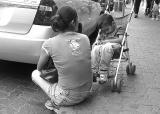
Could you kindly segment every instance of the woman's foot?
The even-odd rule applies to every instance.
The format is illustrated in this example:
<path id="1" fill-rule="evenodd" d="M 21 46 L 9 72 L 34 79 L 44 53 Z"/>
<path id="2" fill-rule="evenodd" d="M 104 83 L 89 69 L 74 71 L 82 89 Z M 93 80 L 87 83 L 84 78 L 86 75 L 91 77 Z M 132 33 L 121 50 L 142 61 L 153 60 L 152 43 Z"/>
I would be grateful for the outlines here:
<path id="1" fill-rule="evenodd" d="M 53 111 L 57 112 L 59 109 L 59 107 L 55 104 L 54 106 L 54 104 L 51 100 L 47 100 L 45 104 L 45 107 L 50 110 Z"/>
<path id="2" fill-rule="evenodd" d="M 134 18 L 138 18 L 138 14 L 136 14 L 135 13 Z"/>

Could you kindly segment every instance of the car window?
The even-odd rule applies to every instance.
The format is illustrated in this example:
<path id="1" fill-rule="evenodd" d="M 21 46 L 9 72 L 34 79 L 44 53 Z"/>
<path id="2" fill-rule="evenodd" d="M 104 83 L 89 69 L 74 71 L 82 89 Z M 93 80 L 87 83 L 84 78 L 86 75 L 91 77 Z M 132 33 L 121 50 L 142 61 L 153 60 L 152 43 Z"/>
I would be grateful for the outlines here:
<path id="1" fill-rule="evenodd" d="M 50 19 L 52 15 L 56 15 L 54 14 L 56 13 L 58 8 L 53 0 L 41 0 L 38 10 L 36 14 L 36 16 L 34 20 L 34 24 L 38 25 L 42 25 L 49 26 L 50 24 Z"/>

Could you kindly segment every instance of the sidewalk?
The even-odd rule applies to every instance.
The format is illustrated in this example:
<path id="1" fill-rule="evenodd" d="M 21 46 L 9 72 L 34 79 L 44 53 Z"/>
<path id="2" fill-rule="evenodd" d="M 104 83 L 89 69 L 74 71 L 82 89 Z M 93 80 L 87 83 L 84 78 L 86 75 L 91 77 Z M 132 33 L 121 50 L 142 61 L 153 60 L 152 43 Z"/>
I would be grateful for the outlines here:
<path id="1" fill-rule="evenodd" d="M 160 72 L 159 67 L 160 69 L 160 37 L 159 39 L 160 33 L 160 21 L 154 21 L 149 18 L 144 16 L 144 13 L 142 9 L 141 11 L 138 18 L 137 19 L 133 18 L 130 24 L 128 32 L 129 35 L 128 40 L 130 51 L 131 60 L 136 66 L 137 67 L 136 76 L 131 77 L 127 77 L 125 73 L 125 68 L 124 66 L 124 71 L 122 71 L 124 75 L 124 81 L 125 79 L 124 85 L 120 94 L 110 92 L 109 88 L 105 86 L 99 86 L 99 88 L 97 92 L 88 100 L 84 103 L 77 106 L 75 106 L 71 108 L 62 108 L 61 111 L 62 113 L 71 114 L 160 114 L 160 75 L 159 77 Z"/>
<path id="2" fill-rule="evenodd" d="M 160 33 L 160 21 L 154 21 L 149 18 L 144 16 L 144 13 L 142 9 L 141 11 L 138 18 L 137 19 L 133 18 L 130 24 L 128 32 L 129 35 L 128 40 L 130 51 L 130 55 L 132 62 L 136 65 L 137 69 L 136 72 L 136 76 L 131 77 L 127 77 L 125 73 L 125 65 L 124 67 L 124 71 L 122 71 L 124 75 L 124 85 L 122 88 L 122 92 L 119 94 L 110 92 L 109 88 L 106 88 L 106 86 L 99 86 L 99 88 L 97 92 L 86 102 L 78 106 L 73 107 L 69 109 L 70 108 L 65 108 L 61 109 L 61 112 L 68 114 L 160 114 L 160 75 L 159 77 L 160 72 L 159 67 L 160 69 L 160 37 L 159 39 Z"/>
<path id="3" fill-rule="evenodd" d="M 160 114 L 160 59 L 160 21 L 154 21 L 147 17 L 144 17 L 143 12 L 141 11 L 138 18 L 132 18 L 129 28 L 128 33 L 130 35 L 128 38 L 129 47 L 130 51 L 130 55 L 131 59 L 137 68 L 135 76 L 128 77 L 125 72 L 125 65 L 122 71 L 124 80 L 124 84 L 122 88 L 122 93 L 112 93 L 107 85 L 93 85 L 97 88 L 95 93 L 88 99 L 84 102 L 78 105 L 70 107 L 62 107 L 59 112 L 61 114 Z M 30 78 L 25 78 L 30 75 L 26 75 L 26 77 L 16 76 L 8 76 L 1 73 L 0 74 L 0 114 L 55 114 L 54 112 L 47 110 L 44 106 L 45 101 L 47 100 L 47 96 L 32 82 Z"/>
<path id="4" fill-rule="evenodd" d="M 100 85 L 96 85 L 98 89 L 93 95 L 92 97 L 85 102 L 77 106 L 76 106 L 69 108 L 63 108 L 60 110 L 60 114 L 160 114 L 160 75 L 159 77 L 160 72 L 159 67 L 160 69 L 160 37 L 159 39 L 160 33 L 160 21 L 154 21 L 149 18 L 144 16 L 144 13 L 142 9 L 141 11 L 138 18 L 137 19 L 133 18 L 130 24 L 128 32 L 129 35 L 128 40 L 130 50 L 130 54 L 131 60 L 136 66 L 137 67 L 136 74 L 135 76 L 129 77 L 125 74 L 125 67 L 124 65 L 124 70 L 122 72 L 124 80 L 124 86 L 122 87 L 122 91 L 120 94 L 116 93 L 112 93 L 109 88 L 105 85 L 101 86 Z"/>

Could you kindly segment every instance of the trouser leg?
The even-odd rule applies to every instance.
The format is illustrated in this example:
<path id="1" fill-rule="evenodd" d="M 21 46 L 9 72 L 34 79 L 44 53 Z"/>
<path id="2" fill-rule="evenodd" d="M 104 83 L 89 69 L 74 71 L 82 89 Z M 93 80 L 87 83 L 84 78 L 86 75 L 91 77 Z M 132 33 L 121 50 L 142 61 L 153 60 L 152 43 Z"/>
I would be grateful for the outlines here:
<path id="1" fill-rule="evenodd" d="M 151 8 L 151 4 L 152 0 L 145 0 L 147 1 L 146 8 L 150 8 L 149 9 Z"/>
<path id="2" fill-rule="evenodd" d="M 113 50 L 111 44 L 107 43 L 108 44 L 104 44 L 101 49 L 101 56 L 100 60 L 101 59 L 99 68 L 100 72 L 99 70 L 100 74 L 104 74 L 108 73 L 110 65 L 111 60 L 113 55 Z"/>
<path id="3" fill-rule="evenodd" d="M 110 43 L 107 43 L 107 44 L 96 46 L 93 48 L 91 53 L 92 59 L 92 68 L 94 73 L 97 72 L 101 74 L 102 73 L 108 73 L 109 68 L 110 66 L 110 62 L 113 55 L 113 51 L 112 47 Z"/>
<path id="4" fill-rule="evenodd" d="M 151 6 L 152 0 L 146 0 L 147 4 L 146 2 L 146 7 L 145 11 L 146 15 L 150 14 L 151 8 Z"/>
<path id="5" fill-rule="evenodd" d="M 99 73 L 99 69 L 100 57 L 100 51 L 101 45 L 97 45 L 96 47 L 95 45 L 91 52 L 91 56 L 92 68 L 92 72 L 95 73 Z"/>
<path id="6" fill-rule="evenodd" d="M 134 5 L 134 13 L 137 14 L 139 13 L 139 11 L 141 0 L 135 0 Z"/>

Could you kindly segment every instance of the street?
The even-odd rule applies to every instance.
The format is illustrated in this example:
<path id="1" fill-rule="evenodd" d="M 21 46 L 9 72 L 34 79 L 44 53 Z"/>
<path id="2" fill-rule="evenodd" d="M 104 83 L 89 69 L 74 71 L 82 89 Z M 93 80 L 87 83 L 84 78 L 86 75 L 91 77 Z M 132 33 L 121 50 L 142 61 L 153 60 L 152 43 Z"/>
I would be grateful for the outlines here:
<path id="1" fill-rule="evenodd" d="M 127 76 L 125 70 L 125 64 L 122 64 L 123 70 L 119 73 L 123 73 L 124 83 L 121 93 L 111 92 L 111 91 L 107 84 L 99 85 L 95 84 L 95 92 L 91 95 L 89 99 L 78 105 L 69 107 L 62 107 L 59 112 L 61 114 L 160 114 L 160 59 L 160 21 L 156 21 L 144 16 L 143 12 L 141 11 L 137 19 L 133 18 L 129 26 L 128 33 L 129 34 L 128 41 L 130 52 L 131 61 L 136 65 L 136 74 L 133 76 Z M 48 99 L 41 89 L 32 82 L 30 77 L 31 73 L 37 66 L 34 65 L 15 63 L 0 61 L 0 114 L 55 114 L 55 112 L 50 111 L 45 108 L 44 103 Z"/>

